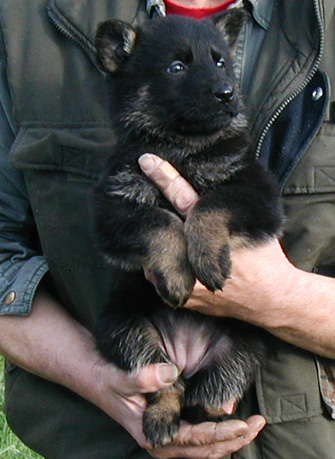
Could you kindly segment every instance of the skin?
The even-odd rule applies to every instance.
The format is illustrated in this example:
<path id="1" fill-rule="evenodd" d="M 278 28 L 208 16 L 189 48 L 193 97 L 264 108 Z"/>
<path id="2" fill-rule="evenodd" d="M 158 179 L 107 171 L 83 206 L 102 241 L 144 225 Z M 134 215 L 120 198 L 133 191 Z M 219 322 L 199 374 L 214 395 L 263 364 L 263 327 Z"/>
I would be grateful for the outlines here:
<path id="1" fill-rule="evenodd" d="M 272 240 L 262 245 L 252 248 L 238 248 L 232 254 L 232 272 L 223 289 L 214 293 L 209 292 L 203 285 L 197 282 L 190 298 L 185 307 L 210 315 L 232 317 L 249 322 L 266 329 L 271 333 L 287 342 L 329 358 L 335 358 L 335 283 L 334 279 L 316 274 L 304 272 L 293 265 L 285 255 L 278 240 Z M 192 188 L 169 163 L 153 155 L 144 155 L 140 161 L 143 172 L 157 185 L 180 213 L 185 216 L 190 209 L 195 205 L 199 198 Z"/>

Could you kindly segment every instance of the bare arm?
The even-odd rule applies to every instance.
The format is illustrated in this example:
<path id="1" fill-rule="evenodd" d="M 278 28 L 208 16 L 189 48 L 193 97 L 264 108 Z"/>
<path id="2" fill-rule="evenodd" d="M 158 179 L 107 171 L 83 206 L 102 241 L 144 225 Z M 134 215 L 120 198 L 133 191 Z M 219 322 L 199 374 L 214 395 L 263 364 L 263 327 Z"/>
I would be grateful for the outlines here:
<path id="1" fill-rule="evenodd" d="M 232 269 L 231 276 L 222 291 L 211 294 L 198 282 L 190 299 L 186 306 L 207 314 L 233 317 L 244 320 L 264 328 L 281 339 L 305 349 L 330 358 L 335 358 L 335 279 L 304 272 L 291 264 L 282 250 L 278 241 L 275 240 L 256 248 L 241 248 L 232 253 Z M 184 215 L 198 201 L 198 196 L 192 188 L 168 163 L 152 155 L 146 156 L 140 163 L 143 170 L 160 188 L 176 208 Z M 150 168 L 148 160 L 153 161 Z"/>

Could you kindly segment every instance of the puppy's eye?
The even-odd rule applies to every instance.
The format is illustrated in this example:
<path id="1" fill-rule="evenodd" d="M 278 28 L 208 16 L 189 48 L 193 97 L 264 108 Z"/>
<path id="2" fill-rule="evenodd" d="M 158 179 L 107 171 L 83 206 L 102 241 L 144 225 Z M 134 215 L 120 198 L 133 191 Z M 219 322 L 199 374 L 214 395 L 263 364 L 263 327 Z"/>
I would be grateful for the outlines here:
<path id="1" fill-rule="evenodd" d="M 222 57 L 221 57 L 217 59 L 215 63 L 217 67 L 222 68 L 226 67 L 225 66 L 225 59 Z"/>
<path id="2" fill-rule="evenodd" d="M 177 74 L 183 72 L 186 68 L 186 66 L 180 61 L 173 61 L 169 67 L 168 67 L 167 71 L 172 74 Z"/>

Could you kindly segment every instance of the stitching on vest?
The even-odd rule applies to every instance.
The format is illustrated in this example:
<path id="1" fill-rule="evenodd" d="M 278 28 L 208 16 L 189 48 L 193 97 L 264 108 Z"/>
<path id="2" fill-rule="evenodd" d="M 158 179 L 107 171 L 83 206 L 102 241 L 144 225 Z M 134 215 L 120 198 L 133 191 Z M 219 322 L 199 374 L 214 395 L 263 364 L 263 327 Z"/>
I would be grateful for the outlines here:
<path id="1" fill-rule="evenodd" d="M 314 186 L 319 188 L 323 188 L 334 187 L 335 183 L 335 166 L 321 166 L 317 167 L 313 167 L 313 176 Z"/>
<path id="2" fill-rule="evenodd" d="M 286 417 L 287 416 L 296 415 L 301 413 L 305 413 L 307 409 L 306 397 L 304 393 L 299 395 L 295 395 L 283 397 L 281 397 L 280 401 L 281 415 Z"/>

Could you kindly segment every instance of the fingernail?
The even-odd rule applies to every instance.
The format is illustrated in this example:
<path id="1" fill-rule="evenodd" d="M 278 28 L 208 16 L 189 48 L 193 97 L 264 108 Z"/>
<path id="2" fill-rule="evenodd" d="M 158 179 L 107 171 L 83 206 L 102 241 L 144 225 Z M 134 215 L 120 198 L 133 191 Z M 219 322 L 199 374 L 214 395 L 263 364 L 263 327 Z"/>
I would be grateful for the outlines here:
<path id="1" fill-rule="evenodd" d="M 153 169 L 155 165 L 155 162 L 152 155 L 148 153 L 146 153 L 139 157 L 138 162 L 141 168 L 144 172 L 151 172 Z"/>
<path id="2" fill-rule="evenodd" d="M 265 424 L 266 426 L 266 421 L 263 417 L 263 419 L 259 420 L 256 425 L 256 428 L 260 429 L 264 428 Z"/>
<path id="3" fill-rule="evenodd" d="M 158 372 L 157 376 L 160 382 L 165 383 L 173 383 L 177 380 L 179 373 L 177 368 L 175 365 L 165 364 L 159 364 L 158 367 Z"/>

